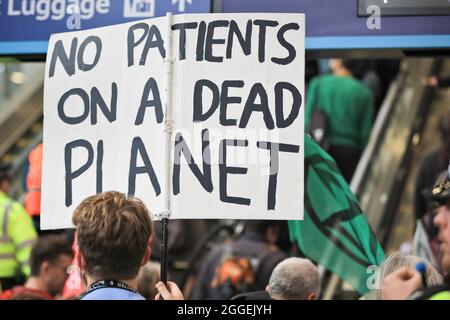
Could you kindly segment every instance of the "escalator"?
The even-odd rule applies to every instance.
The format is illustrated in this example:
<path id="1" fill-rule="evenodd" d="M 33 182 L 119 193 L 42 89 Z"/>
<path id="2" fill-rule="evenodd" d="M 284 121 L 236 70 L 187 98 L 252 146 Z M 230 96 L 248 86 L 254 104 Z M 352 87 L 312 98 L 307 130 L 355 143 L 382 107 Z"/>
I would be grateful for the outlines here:
<path id="1" fill-rule="evenodd" d="M 402 69 L 398 78 L 393 85 L 380 115 L 375 124 L 371 139 L 359 165 L 352 183 L 352 188 L 359 199 L 362 208 L 379 237 L 386 252 L 397 250 L 404 241 L 411 239 L 415 223 L 414 219 L 413 200 L 415 180 L 420 159 L 431 149 L 437 148 L 440 139 L 433 135 L 434 124 L 445 109 L 438 107 L 435 103 L 435 90 L 423 85 L 423 79 L 432 74 L 437 74 L 446 67 L 450 67 L 450 63 L 439 60 L 427 59 L 409 59 L 402 62 Z"/>
<path id="2" fill-rule="evenodd" d="M 414 210 L 414 190 L 418 167 L 421 158 L 430 151 L 438 147 L 440 139 L 436 131 L 438 119 L 446 110 L 450 110 L 450 94 L 437 93 L 435 89 L 423 85 L 423 80 L 430 75 L 439 74 L 448 74 L 450 70 L 450 61 L 445 61 L 438 59 L 407 59 L 402 62 L 398 77 L 391 85 L 375 122 L 367 148 L 361 158 L 351 183 L 351 188 L 360 201 L 360 206 L 367 217 L 372 228 L 378 236 L 386 253 L 399 249 L 402 244 L 412 240 L 415 225 Z M 349 296 L 344 291 L 352 291 L 349 287 L 339 281 L 334 275 L 326 284 L 325 299 Z"/>
<path id="3" fill-rule="evenodd" d="M 392 85 L 390 91 L 374 126 L 371 138 L 352 181 L 352 189 L 360 200 L 360 205 L 367 216 L 372 227 L 384 245 L 386 243 L 403 188 L 402 188 L 408 175 L 412 154 L 412 145 L 416 144 L 418 134 L 423 126 L 424 120 L 424 113 L 427 109 L 426 105 L 429 101 L 430 89 L 422 85 L 422 79 L 435 72 L 437 62 L 432 60 L 424 60 L 403 60 L 399 77 Z"/>
<path id="4" fill-rule="evenodd" d="M 438 128 L 440 120 L 444 114 L 450 112 L 450 91 L 446 90 L 431 90 L 429 100 L 425 102 L 426 114 L 423 118 L 423 130 L 416 132 L 411 141 L 411 162 L 404 186 L 403 191 L 400 196 L 393 220 L 392 226 L 385 244 L 386 251 L 398 250 L 402 244 L 412 240 L 415 224 L 414 203 L 415 197 L 414 193 L 415 189 L 416 178 L 418 174 L 420 163 L 423 157 L 440 148 L 441 138 Z M 440 65 L 440 75 L 450 75 L 450 61 L 443 61 Z"/>

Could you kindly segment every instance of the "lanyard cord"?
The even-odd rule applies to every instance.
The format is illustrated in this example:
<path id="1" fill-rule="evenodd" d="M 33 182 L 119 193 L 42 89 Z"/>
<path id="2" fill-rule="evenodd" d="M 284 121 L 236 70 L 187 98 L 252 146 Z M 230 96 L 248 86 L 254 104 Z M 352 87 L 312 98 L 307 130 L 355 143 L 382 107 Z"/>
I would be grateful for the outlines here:
<path id="1" fill-rule="evenodd" d="M 126 290 L 136 294 L 138 294 L 138 290 L 134 288 L 123 282 L 115 280 L 100 280 L 93 283 L 84 294 L 82 294 L 80 298 L 81 298 L 94 291 L 97 290 L 105 288 L 114 288 Z"/>

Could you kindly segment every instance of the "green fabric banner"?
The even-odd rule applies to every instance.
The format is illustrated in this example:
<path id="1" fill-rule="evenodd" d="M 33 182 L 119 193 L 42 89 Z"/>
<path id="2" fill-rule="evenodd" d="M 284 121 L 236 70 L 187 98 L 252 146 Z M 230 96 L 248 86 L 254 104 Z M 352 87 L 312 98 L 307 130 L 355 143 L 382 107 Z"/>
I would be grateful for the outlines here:
<path id="1" fill-rule="evenodd" d="M 308 257 L 337 275 L 352 286 L 361 294 L 367 293 L 370 289 L 367 285 L 367 278 L 374 274 L 367 271 L 367 267 L 380 264 L 384 258 L 384 253 L 378 240 L 361 210 L 357 200 L 343 177 L 337 168 L 334 160 L 307 135 L 305 135 L 305 172 L 304 221 L 289 221 L 289 227 L 291 239 L 296 242 L 304 254 Z"/>

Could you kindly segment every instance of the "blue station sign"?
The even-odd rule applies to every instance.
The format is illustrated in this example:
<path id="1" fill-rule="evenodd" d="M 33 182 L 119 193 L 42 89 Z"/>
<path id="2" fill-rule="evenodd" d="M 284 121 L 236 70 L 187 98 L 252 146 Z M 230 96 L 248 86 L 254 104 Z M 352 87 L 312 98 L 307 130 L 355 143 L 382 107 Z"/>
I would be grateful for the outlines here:
<path id="1" fill-rule="evenodd" d="M 55 33 L 87 29 L 128 22 L 136 20 L 162 16 L 169 12 L 174 14 L 189 13 L 206 13 L 211 12 L 211 0 L 0 0 L 0 55 L 39 54 L 45 54 L 47 50 L 48 40 L 51 34 Z"/>

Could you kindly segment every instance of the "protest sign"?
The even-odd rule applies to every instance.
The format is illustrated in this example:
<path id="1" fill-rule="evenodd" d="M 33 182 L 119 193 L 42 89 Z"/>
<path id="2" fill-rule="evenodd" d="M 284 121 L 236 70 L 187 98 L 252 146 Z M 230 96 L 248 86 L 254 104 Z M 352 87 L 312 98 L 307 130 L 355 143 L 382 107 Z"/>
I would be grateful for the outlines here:
<path id="1" fill-rule="evenodd" d="M 304 45 L 305 23 L 303 14 L 224 14 L 212 15 L 197 14 L 172 16 L 77 32 L 52 35 L 50 40 L 47 61 L 44 100 L 44 152 L 41 227 L 49 229 L 70 227 L 72 211 L 85 197 L 102 191 L 117 190 L 142 199 L 154 215 L 170 209 L 171 218 L 263 219 L 299 220 L 303 218 Z"/>

